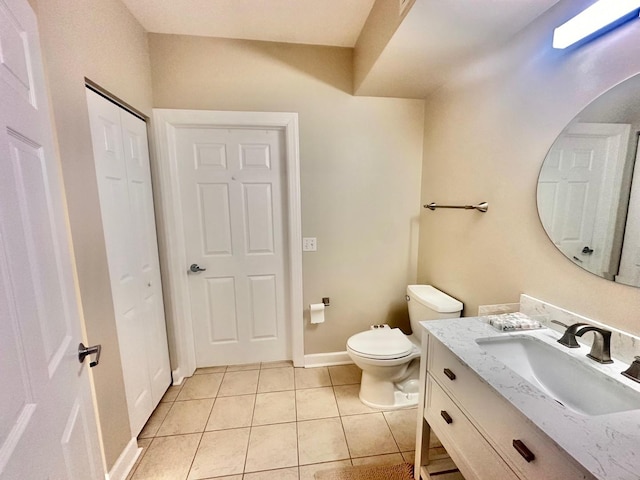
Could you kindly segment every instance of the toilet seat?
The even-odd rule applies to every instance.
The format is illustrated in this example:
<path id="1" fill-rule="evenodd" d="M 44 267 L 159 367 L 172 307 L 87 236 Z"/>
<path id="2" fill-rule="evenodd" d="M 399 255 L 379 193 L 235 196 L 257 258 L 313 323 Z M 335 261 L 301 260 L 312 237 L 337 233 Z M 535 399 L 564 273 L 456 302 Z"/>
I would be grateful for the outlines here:
<path id="1" fill-rule="evenodd" d="M 396 328 L 391 329 L 387 328 L 381 328 L 366 331 L 355 334 L 348 339 L 347 344 L 348 349 L 356 354 L 366 358 L 385 360 L 398 359 L 406 357 L 414 353 L 415 348 L 414 345 L 400 329 Z"/>

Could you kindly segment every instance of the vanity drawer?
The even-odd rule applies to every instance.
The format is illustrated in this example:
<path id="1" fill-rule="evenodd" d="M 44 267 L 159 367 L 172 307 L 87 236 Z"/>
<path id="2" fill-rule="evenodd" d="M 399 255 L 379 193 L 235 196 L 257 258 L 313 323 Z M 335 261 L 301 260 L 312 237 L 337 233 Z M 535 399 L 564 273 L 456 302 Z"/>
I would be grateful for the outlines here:
<path id="1" fill-rule="evenodd" d="M 529 479 L 561 480 L 592 479 L 593 477 L 579 466 L 573 459 L 556 445 L 510 403 L 487 384 L 481 380 L 479 376 L 463 363 L 445 346 L 430 335 L 427 370 L 451 396 L 465 413 L 471 418 L 478 429 L 493 445 L 500 454 L 521 477 Z M 528 454 L 533 454 L 534 458 L 530 458 Z"/>
<path id="2" fill-rule="evenodd" d="M 427 376 L 425 407 L 424 415 L 426 420 L 467 480 L 475 478 L 479 480 L 489 479 L 512 480 L 518 480 L 518 478 L 477 430 L 441 387 L 429 376 Z"/>

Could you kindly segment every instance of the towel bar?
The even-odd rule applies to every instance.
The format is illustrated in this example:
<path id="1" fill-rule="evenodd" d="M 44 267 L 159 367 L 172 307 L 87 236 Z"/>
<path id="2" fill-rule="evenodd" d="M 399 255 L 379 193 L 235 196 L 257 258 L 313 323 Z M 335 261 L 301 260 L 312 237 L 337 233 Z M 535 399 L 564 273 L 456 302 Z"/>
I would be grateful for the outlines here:
<path id="1" fill-rule="evenodd" d="M 465 209 L 474 209 L 484 213 L 488 210 L 488 202 L 482 202 L 476 205 L 453 206 L 451 205 L 439 205 L 433 202 L 424 206 L 424 208 L 427 208 L 431 210 L 435 210 L 437 208 L 442 208 Z"/>

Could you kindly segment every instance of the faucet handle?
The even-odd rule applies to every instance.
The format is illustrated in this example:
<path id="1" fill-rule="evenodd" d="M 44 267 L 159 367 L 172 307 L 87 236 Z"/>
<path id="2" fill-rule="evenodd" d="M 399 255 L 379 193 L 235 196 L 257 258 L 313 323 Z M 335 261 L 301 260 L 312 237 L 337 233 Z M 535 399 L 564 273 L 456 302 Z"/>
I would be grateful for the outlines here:
<path id="1" fill-rule="evenodd" d="M 564 327 L 569 330 L 574 332 L 578 330 L 578 327 L 583 326 L 590 325 L 588 324 L 583 322 L 579 322 L 569 325 L 566 324 L 557 320 L 551 320 L 551 323 L 554 323 Z"/>
<path id="2" fill-rule="evenodd" d="M 628 369 L 621 373 L 626 377 L 632 380 L 640 383 L 640 356 L 635 356 L 635 359 L 629 367 Z"/>
<path id="3" fill-rule="evenodd" d="M 588 325 L 589 324 L 579 322 L 571 325 L 567 325 L 563 323 L 556 320 L 551 320 L 551 322 L 558 324 L 565 327 L 566 329 L 563 335 L 557 342 L 569 348 L 579 348 L 580 346 L 576 339 L 576 333 L 579 327 Z"/>
<path id="4" fill-rule="evenodd" d="M 576 332 L 581 328 L 579 327 L 590 326 L 590 324 L 581 322 L 577 322 L 579 323 L 575 323 L 569 326 L 568 329 L 569 330 L 573 332 Z"/>

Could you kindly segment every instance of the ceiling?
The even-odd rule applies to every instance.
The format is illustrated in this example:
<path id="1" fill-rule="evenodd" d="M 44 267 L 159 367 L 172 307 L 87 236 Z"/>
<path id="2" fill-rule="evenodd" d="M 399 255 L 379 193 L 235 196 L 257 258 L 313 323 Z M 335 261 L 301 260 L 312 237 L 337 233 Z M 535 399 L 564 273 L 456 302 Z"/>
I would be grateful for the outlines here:
<path id="1" fill-rule="evenodd" d="M 557 0 L 417 0 L 377 60 L 371 71 L 357 90 L 357 95 L 384 96 L 396 96 L 408 98 L 424 98 L 431 91 L 444 83 L 463 65 L 503 44 L 559 1 Z"/>
<path id="2" fill-rule="evenodd" d="M 406 16 L 362 83 L 357 86 L 356 95 L 388 96 L 412 98 L 423 98 L 431 91 L 447 81 L 461 65 L 503 43 L 560 0 L 416 0 Z M 355 45 L 375 0 L 122 0 L 142 25 L 149 32 L 347 47 Z M 396 3 L 401 0 L 382 0 Z"/>
<path id="3" fill-rule="evenodd" d="M 157 33 L 177 34 L 294 43 L 348 47 L 354 46 L 375 0 L 121 0 L 147 31 Z"/>

